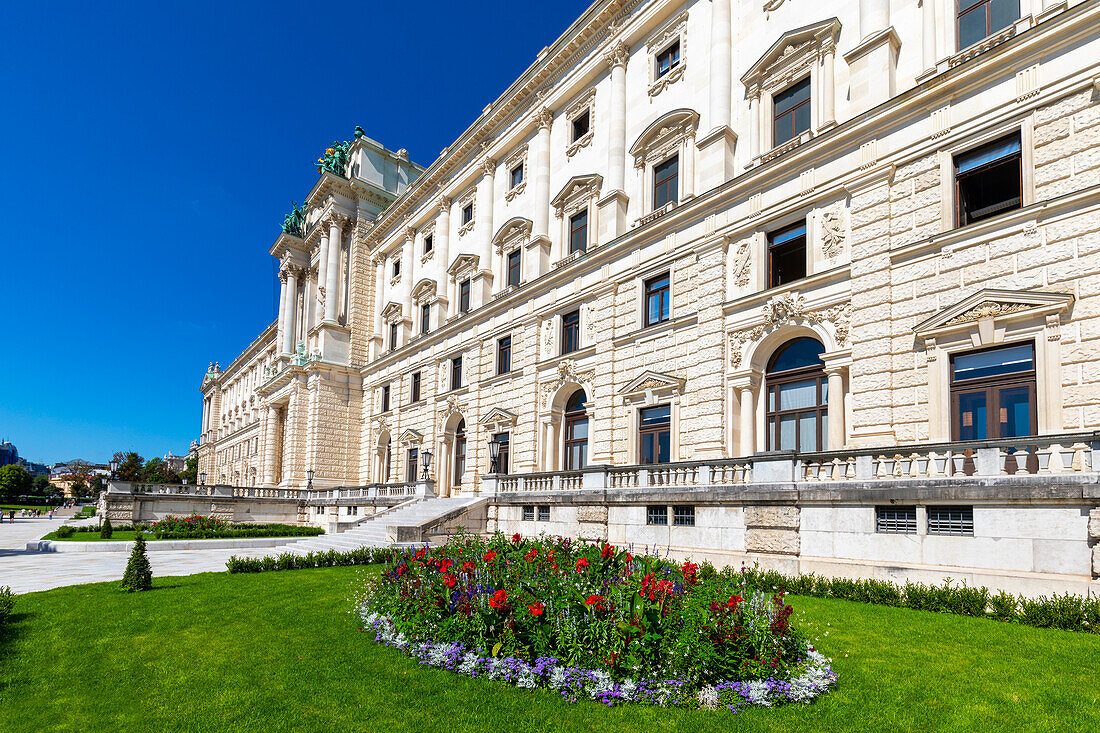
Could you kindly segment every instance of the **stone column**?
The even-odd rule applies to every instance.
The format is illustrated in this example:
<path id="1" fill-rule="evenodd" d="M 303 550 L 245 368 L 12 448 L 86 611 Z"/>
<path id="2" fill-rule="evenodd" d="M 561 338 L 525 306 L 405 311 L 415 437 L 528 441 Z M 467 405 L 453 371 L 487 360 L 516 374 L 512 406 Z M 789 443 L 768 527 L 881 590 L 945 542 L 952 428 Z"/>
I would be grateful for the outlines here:
<path id="1" fill-rule="evenodd" d="M 278 275 L 280 282 L 280 295 L 277 326 L 277 351 L 282 354 L 286 341 L 287 292 L 287 279 L 285 270 L 280 270 Z"/>
<path id="2" fill-rule="evenodd" d="M 935 0 L 922 0 L 922 64 L 924 71 L 931 71 L 936 65 L 936 31 Z"/>
<path id="3" fill-rule="evenodd" d="M 401 253 L 401 281 L 399 287 L 400 298 L 403 308 L 403 315 L 409 315 L 411 311 L 411 296 L 414 283 L 413 276 L 413 268 L 416 234 L 416 230 L 408 226 L 405 231 L 405 239 Z"/>
<path id="4" fill-rule="evenodd" d="M 298 289 L 298 267 L 291 266 L 286 269 L 286 313 L 284 325 L 284 333 L 285 339 L 283 345 L 283 353 L 294 353 L 296 344 L 295 342 L 296 336 Z"/>
<path id="5" fill-rule="evenodd" d="M 890 15 L 889 0 L 859 0 L 859 19 L 860 39 L 865 39 L 877 32 L 886 28 L 890 25 Z"/>
<path id="6" fill-rule="evenodd" d="M 375 318 L 374 332 L 377 337 L 382 337 L 384 326 L 382 316 L 382 312 L 385 306 L 385 297 L 386 259 L 384 255 L 378 254 L 375 260 L 376 277 L 375 310 L 374 314 Z"/>
<path id="7" fill-rule="evenodd" d="M 625 72 L 630 50 L 621 40 L 609 50 L 606 60 L 610 67 L 611 83 L 610 118 L 610 133 L 608 143 L 607 187 L 609 191 L 621 191 L 625 189 L 626 139 L 626 83 Z M 729 0 L 718 0 L 727 4 Z"/>
<path id="8" fill-rule="evenodd" d="M 496 163 L 494 159 L 487 157 L 482 162 L 483 175 L 478 188 L 478 197 L 480 201 L 478 209 L 476 226 L 479 232 L 478 241 L 478 252 L 479 261 L 478 268 L 483 271 L 492 271 L 492 242 L 494 221 L 493 217 Z"/>
<path id="9" fill-rule="evenodd" d="M 549 213 L 550 149 L 550 130 L 553 119 L 553 114 L 548 108 L 543 108 L 537 113 L 538 130 L 535 147 L 536 156 L 532 219 L 532 238 L 548 238 Z"/>
<path id="10" fill-rule="evenodd" d="M 279 411 L 277 407 L 272 405 L 267 407 L 265 419 L 265 440 L 263 462 L 263 472 L 262 483 L 266 486 L 274 486 L 277 482 L 277 469 L 280 450 L 278 445 L 279 427 Z"/>
<path id="11" fill-rule="evenodd" d="M 821 118 L 821 127 L 826 128 L 835 124 L 835 93 L 834 70 L 835 45 L 831 38 L 824 43 L 823 50 L 823 80 L 821 94 L 822 107 Z"/>
<path id="12" fill-rule="evenodd" d="M 828 383 L 828 423 L 827 450 L 839 450 L 843 448 L 845 443 L 844 374 L 845 367 L 826 368 Z"/>
<path id="13" fill-rule="evenodd" d="M 324 319 L 325 323 L 336 323 L 339 315 L 339 254 L 342 246 L 341 231 L 344 218 L 334 215 L 329 221 L 329 237 L 325 283 L 325 298 Z"/>
<path id="14" fill-rule="evenodd" d="M 683 147 L 682 186 L 682 200 L 686 201 L 694 197 L 695 173 L 695 139 L 696 131 L 694 127 L 689 126 L 685 132 L 685 138 Z"/>
<path id="15" fill-rule="evenodd" d="M 321 309 L 318 313 L 317 322 L 323 321 L 327 298 L 327 276 L 330 239 L 327 233 L 321 235 L 320 239 L 318 257 L 318 270 L 317 283 L 318 297 L 317 299 Z"/>
<path id="16" fill-rule="evenodd" d="M 750 155 L 751 159 L 757 158 L 761 153 L 762 149 L 760 115 L 760 90 L 754 87 L 750 92 L 750 106 L 749 110 L 750 122 Z"/>
<path id="17" fill-rule="evenodd" d="M 746 377 L 738 378 L 732 386 L 738 392 L 740 412 L 739 419 L 739 438 L 738 457 L 752 456 L 756 451 L 756 439 L 755 435 L 756 413 L 755 395 L 761 384 L 761 380 L 759 374 L 750 374 Z"/>
<path id="18" fill-rule="evenodd" d="M 433 245 L 434 249 L 433 260 L 435 264 L 433 268 L 434 278 L 437 284 L 437 293 L 443 294 L 444 298 L 449 301 L 449 287 L 447 269 L 450 263 L 449 258 L 450 214 L 451 201 L 447 196 L 441 196 L 438 203 L 439 213 L 437 218 Z M 445 306 L 440 305 L 438 314 L 439 326 L 445 321 L 449 314 Z"/>
<path id="19" fill-rule="evenodd" d="M 732 32 L 730 6 L 730 0 L 712 0 L 710 75 L 710 124 L 712 130 L 730 126 L 732 105 Z"/>

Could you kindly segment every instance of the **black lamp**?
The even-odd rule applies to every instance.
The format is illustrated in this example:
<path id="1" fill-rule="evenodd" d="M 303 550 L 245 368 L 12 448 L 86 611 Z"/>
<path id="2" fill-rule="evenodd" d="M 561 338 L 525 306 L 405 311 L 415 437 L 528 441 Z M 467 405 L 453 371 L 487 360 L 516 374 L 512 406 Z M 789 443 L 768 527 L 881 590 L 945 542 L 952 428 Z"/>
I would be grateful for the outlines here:
<path id="1" fill-rule="evenodd" d="M 488 443 L 491 461 L 490 468 L 490 473 L 499 473 L 499 459 L 501 447 L 501 443 L 495 435 Z"/>
<path id="2" fill-rule="evenodd" d="M 421 459 L 423 467 L 423 478 L 425 479 L 429 478 L 429 470 L 433 455 L 430 449 L 426 449 L 421 454 Z"/>
<path id="3" fill-rule="evenodd" d="M 313 479 L 314 477 L 314 470 L 310 469 L 306 471 L 307 477 L 307 490 L 312 490 Z"/>
<path id="4" fill-rule="evenodd" d="M 204 486 L 207 474 L 204 472 L 199 474 L 199 478 L 200 486 Z"/>

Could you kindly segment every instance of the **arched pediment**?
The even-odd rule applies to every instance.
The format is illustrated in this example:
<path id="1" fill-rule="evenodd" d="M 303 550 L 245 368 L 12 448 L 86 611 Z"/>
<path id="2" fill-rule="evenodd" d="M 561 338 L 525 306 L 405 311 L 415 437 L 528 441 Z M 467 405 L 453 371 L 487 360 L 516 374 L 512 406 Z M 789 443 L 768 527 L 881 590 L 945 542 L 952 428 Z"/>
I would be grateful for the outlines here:
<path id="1" fill-rule="evenodd" d="M 517 216 L 510 219 L 503 224 L 497 231 L 492 240 L 493 244 L 497 246 L 501 246 L 507 243 L 518 240 L 525 243 L 530 237 L 533 224 L 531 220 L 526 218 Z"/>
<path id="2" fill-rule="evenodd" d="M 414 301 L 419 301 L 433 297 L 437 294 L 437 283 L 434 279 L 428 278 L 423 278 L 415 285 L 411 293 L 412 297 Z"/>
<path id="3" fill-rule="evenodd" d="M 834 17 L 789 31 L 780 36 L 746 73 L 741 80 L 748 88 L 759 87 L 784 86 L 796 80 L 790 76 L 801 71 L 828 44 L 834 45 L 841 28 L 839 20 Z"/>
<path id="4" fill-rule="evenodd" d="M 698 112 L 687 108 L 680 108 L 667 113 L 658 118 L 645 129 L 630 148 L 629 152 L 635 159 L 636 165 L 642 164 L 651 154 L 665 149 L 671 145 L 680 141 L 683 137 L 693 135 L 697 128 L 700 116 Z"/>

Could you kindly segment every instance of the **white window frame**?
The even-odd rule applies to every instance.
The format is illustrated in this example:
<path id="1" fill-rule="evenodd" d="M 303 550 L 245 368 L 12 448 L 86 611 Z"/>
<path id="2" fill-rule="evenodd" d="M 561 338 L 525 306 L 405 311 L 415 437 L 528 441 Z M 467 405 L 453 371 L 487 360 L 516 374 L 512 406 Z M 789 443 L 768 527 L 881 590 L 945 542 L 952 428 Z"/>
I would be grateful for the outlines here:
<path id="1" fill-rule="evenodd" d="M 596 88 L 592 87 L 584 93 L 571 105 L 567 109 L 565 117 L 567 124 L 567 130 L 569 137 L 569 144 L 566 149 L 566 156 L 569 160 L 581 149 L 593 143 L 596 122 L 594 105 L 596 94 Z M 588 114 L 588 131 L 578 138 L 573 138 L 573 122 L 585 113 Z"/>
<path id="2" fill-rule="evenodd" d="M 528 145 L 525 144 L 514 152 L 505 160 L 504 165 L 507 172 L 507 183 L 508 189 L 505 194 L 506 202 L 510 203 L 515 197 L 521 195 L 526 188 L 528 177 Z M 512 187 L 512 171 L 518 167 L 522 167 L 522 181 L 518 184 Z"/>
<path id="3" fill-rule="evenodd" d="M 652 99 L 658 95 L 671 85 L 684 78 L 687 66 L 687 27 L 688 11 L 684 11 L 659 29 L 647 44 L 648 82 L 648 96 Z M 661 77 L 657 77 L 657 56 L 666 50 L 678 40 L 680 47 L 680 58 L 677 66 Z"/>

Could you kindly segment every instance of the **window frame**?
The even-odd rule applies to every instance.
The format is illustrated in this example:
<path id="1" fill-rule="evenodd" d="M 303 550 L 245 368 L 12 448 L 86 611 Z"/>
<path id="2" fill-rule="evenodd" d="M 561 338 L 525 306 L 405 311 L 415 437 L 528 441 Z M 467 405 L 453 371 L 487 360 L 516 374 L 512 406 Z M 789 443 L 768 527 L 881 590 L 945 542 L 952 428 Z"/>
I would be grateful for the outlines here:
<path id="1" fill-rule="evenodd" d="M 522 279 L 522 253 L 519 248 L 507 253 L 505 260 L 506 270 L 506 287 L 520 287 Z"/>
<path id="2" fill-rule="evenodd" d="M 564 471 L 576 471 L 585 469 L 587 465 L 588 447 L 590 428 L 590 423 L 587 410 L 588 400 L 587 392 L 581 389 L 579 391 L 585 395 L 585 399 L 580 409 L 575 410 L 564 413 L 562 437 L 563 457 L 562 463 Z M 572 437 L 574 428 L 582 422 L 585 423 L 585 437 L 581 438 Z M 577 447 L 579 451 L 579 465 L 574 465 L 572 447 Z"/>
<path id="3" fill-rule="evenodd" d="M 918 524 L 916 505 L 875 505 L 875 534 L 884 534 L 916 535 Z"/>
<path id="4" fill-rule="evenodd" d="M 497 339 L 496 360 L 496 374 L 501 375 L 506 374 L 512 371 L 511 364 L 511 335 L 507 334 Z"/>
<path id="5" fill-rule="evenodd" d="M 391 409 L 391 389 L 389 383 L 380 387 L 380 413 L 388 413 Z"/>
<path id="6" fill-rule="evenodd" d="M 458 355 L 450 358 L 449 362 L 450 372 L 449 371 L 450 383 L 450 390 L 460 389 L 462 386 L 462 355 Z"/>
<path id="7" fill-rule="evenodd" d="M 414 404 L 420 402 L 422 398 L 421 392 L 422 388 L 422 371 L 412 372 L 410 379 L 410 403 Z"/>
<path id="8" fill-rule="evenodd" d="M 430 303 L 421 303 L 420 322 L 420 327 L 421 335 L 428 335 L 431 331 L 431 307 Z"/>
<path id="9" fill-rule="evenodd" d="M 538 505 L 538 513 L 537 522 L 551 522 L 551 509 L 550 505 Z"/>
<path id="10" fill-rule="evenodd" d="M 813 131 L 813 108 L 812 104 L 813 92 L 813 84 L 810 74 L 772 93 L 772 147 L 777 147 L 800 138 L 804 134 Z M 807 89 L 807 95 L 805 100 L 798 103 L 781 113 L 777 111 L 777 102 L 785 94 L 803 86 Z M 779 141 L 780 119 L 790 116 L 791 136 Z M 803 130 L 798 130 L 796 122 L 796 110 L 807 107 L 807 127 Z"/>
<path id="11" fill-rule="evenodd" d="M 568 224 L 569 230 L 569 250 L 567 254 L 570 255 L 577 253 L 586 253 L 588 248 L 589 211 L 588 207 L 584 207 L 569 216 Z M 576 222 L 583 217 L 583 221 L 582 225 L 578 227 Z M 580 240 L 579 247 L 577 243 L 578 235 Z"/>
<path id="12" fill-rule="evenodd" d="M 570 144 L 574 144 L 582 140 L 587 135 L 592 132 L 592 116 L 590 107 L 586 107 L 569 118 Z M 584 129 L 578 134 L 577 124 L 584 119 Z"/>
<path id="13" fill-rule="evenodd" d="M 473 223 L 474 217 L 474 203 L 470 201 L 463 204 L 460 210 L 460 225 L 465 226 Z"/>
<path id="14" fill-rule="evenodd" d="M 975 537 L 973 509 L 973 505 L 928 505 L 926 509 L 926 527 L 928 535 L 940 536 Z"/>
<path id="15" fill-rule="evenodd" d="M 524 505 L 522 508 L 522 521 L 529 521 L 534 522 L 536 509 L 535 505 Z"/>
<path id="16" fill-rule="evenodd" d="M 506 474 L 510 473 L 510 433 L 507 431 L 503 431 L 492 434 L 492 439 L 497 440 L 500 446 L 498 457 L 497 473 Z"/>
<path id="17" fill-rule="evenodd" d="M 673 446 L 672 437 L 672 422 L 673 406 L 671 402 L 652 405 L 642 406 L 637 409 L 636 426 L 638 438 L 638 465 L 661 465 L 671 463 Z M 643 414 L 648 410 L 654 410 L 660 408 L 668 408 L 668 417 L 666 422 L 653 425 L 643 425 Z M 645 443 L 648 436 L 654 436 L 656 460 L 651 461 L 644 461 Z M 660 441 L 658 437 L 662 434 L 667 434 L 668 454 L 664 460 L 660 460 Z"/>
<path id="18" fill-rule="evenodd" d="M 1022 131 L 1018 130 L 1010 133 L 952 153 L 950 160 L 954 192 L 955 228 L 961 228 L 982 222 L 1011 211 L 1015 211 L 1024 207 L 1024 141 Z M 997 209 L 975 218 L 963 207 L 963 185 L 968 179 L 1000 168 L 1007 165 L 1014 160 L 1016 166 L 1017 194 L 1014 207 L 1011 203 L 999 205 Z M 958 170 L 960 157 L 971 155 L 1006 142 L 1012 138 L 1016 138 L 1019 150 L 1005 156 L 989 161 L 962 173 Z"/>
<path id="19" fill-rule="evenodd" d="M 961 396 L 985 392 L 986 408 L 986 437 L 977 440 L 990 440 L 1034 436 L 1038 434 L 1038 388 L 1037 369 L 1038 349 L 1034 339 L 1026 339 L 1021 341 L 997 344 L 992 346 L 949 353 L 948 370 L 952 441 L 961 441 Z M 957 357 L 1000 350 L 1023 345 L 1030 345 L 1032 369 L 985 377 L 959 380 L 955 379 L 955 361 Z M 1005 389 L 1027 388 L 1029 397 L 1029 424 L 1030 432 L 1028 436 L 1000 436 L 1001 392 Z M 1037 456 L 1029 455 L 1029 463 L 1037 460 Z"/>
<path id="20" fill-rule="evenodd" d="M 408 447 L 406 450 L 406 483 L 415 483 L 417 479 L 417 472 L 419 457 L 419 451 L 418 447 Z"/>
<path id="21" fill-rule="evenodd" d="M 434 237 L 433 233 L 429 233 L 423 236 L 422 255 L 426 255 L 431 254 L 434 250 Z"/>
<path id="22" fill-rule="evenodd" d="M 1000 28 L 992 29 L 992 5 L 995 0 L 973 0 L 964 10 L 962 0 L 955 0 L 955 6 L 954 21 L 957 47 L 957 51 L 962 51 L 978 44 L 997 33 L 1010 27 L 1020 20 L 1023 10 L 1020 1 L 1016 0 L 1016 14 L 1014 19 L 1008 24 Z M 985 33 L 980 37 L 964 45 L 962 38 L 962 20 L 964 15 L 968 15 L 974 12 L 978 12 L 980 6 L 984 9 L 985 19 Z"/>
<path id="23" fill-rule="evenodd" d="M 466 278 L 458 283 L 459 293 L 459 297 L 458 310 L 460 314 L 466 314 L 470 312 L 470 305 L 471 283 L 470 278 Z"/>
<path id="24" fill-rule="evenodd" d="M 513 165 L 509 169 L 509 190 L 516 190 L 525 180 L 525 165 L 522 161 Z"/>
<path id="25" fill-rule="evenodd" d="M 389 325 L 389 329 L 390 351 L 396 351 L 399 347 L 400 330 L 398 322 L 391 322 Z"/>
<path id="26" fill-rule="evenodd" d="M 681 158 L 679 150 L 653 165 L 652 211 L 657 211 L 671 204 L 675 207 L 679 202 L 680 168 Z M 659 171 L 664 167 L 675 161 L 675 173 L 659 180 Z M 667 197 L 664 203 L 658 204 L 659 193 L 663 187 Z"/>
<path id="27" fill-rule="evenodd" d="M 644 299 L 643 304 L 643 328 L 667 322 L 671 319 L 671 271 L 646 278 L 643 282 Z M 651 302 L 656 295 L 658 302 L 658 307 L 661 312 L 656 319 L 651 319 Z M 663 279 L 665 282 L 663 287 L 655 288 L 653 284 Z"/>
<path id="28" fill-rule="evenodd" d="M 661 50 L 654 54 L 654 79 L 655 81 L 663 78 L 673 72 L 681 64 L 681 44 L 679 34 L 676 38 L 669 43 Z M 662 71 L 662 60 L 666 55 L 669 56 L 669 64 L 667 68 Z M 672 56 L 673 49 L 675 49 L 675 57 Z"/>
<path id="29" fill-rule="evenodd" d="M 646 505 L 646 526 L 669 526 L 669 507 L 665 505 Z"/>
<path id="30" fill-rule="evenodd" d="M 693 505 L 672 505 L 672 526 L 677 527 L 696 527 L 696 507 Z"/>
<path id="31" fill-rule="evenodd" d="M 810 251 L 809 242 L 809 229 L 808 222 L 804 217 L 802 220 L 768 231 L 765 236 L 765 244 L 767 259 L 767 289 L 781 287 L 804 279 L 811 274 L 808 259 Z M 790 280 L 778 281 L 775 264 L 776 253 L 781 251 L 785 254 L 800 247 L 802 253 L 803 271 L 801 276 Z M 799 228 L 803 229 L 801 234 L 778 244 L 774 243 L 775 238 Z"/>
<path id="32" fill-rule="evenodd" d="M 576 352 L 581 349 L 580 336 L 580 310 L 578 309 L 566 313 L 561 316 L 560 337 L 560 354 L 564 355 Z"/>
<path id="33" fill-rule="evenodd" d="M 462 478 L 466 471 L 467 449 L 467 437 L 465 419 L 461 420 L 456 428 L 454 436 L 453 457 L 452 487 L 461 487 L 462 483 Z"/>
<path id="34" fill-rule="evenodd" d="M 782 350 L 786 349 L 788 345 L 803 338 L 821 342 L 810 337 L 797 337 L 789 340 L 780 345 L 773 353 L 765 370 L 765 383 L 762 393 L 765 417 L 764 425 L 766 451 L 781 450 L 779 435 L 781 428 L 780 418 L 790 416 L 794 417 L 795 434 L 794 439 L 795 450 L 801 452 L 801 422 L 798 418 L 801 414 L 813 412 L 816 432 L 816 447 L 810 452 L 819 452 L 828 449 L 827 423 L 828 415 L 828 377 L 824 370 L 824 364 L 807 366 L 776 372 L 771 372 L 771 366 Z M 783 409 L 779 409 L 783 386 L 812 380 L 816 379 L 815 389 L 816 397 L 814 406 Z M 776 409 L 771 409 L 773 390 Z"/>

